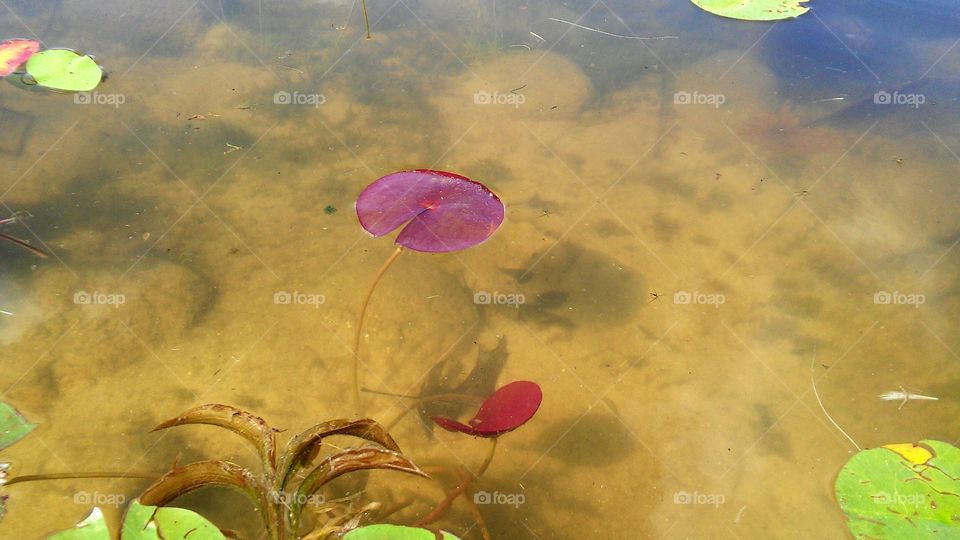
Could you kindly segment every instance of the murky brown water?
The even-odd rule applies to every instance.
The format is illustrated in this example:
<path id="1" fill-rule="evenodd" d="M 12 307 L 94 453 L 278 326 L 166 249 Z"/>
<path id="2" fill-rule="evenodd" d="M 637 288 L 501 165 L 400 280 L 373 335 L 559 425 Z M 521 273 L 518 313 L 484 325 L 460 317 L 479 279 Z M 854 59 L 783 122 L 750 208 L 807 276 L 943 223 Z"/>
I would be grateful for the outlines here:
<path id="1" fill-rule="evenodd" d="M 3 213 L 30 211 L 29 232 L 18 224 L 4 231 L 44 244 L 55 256 L 42 261 L 11 245 L 0 245 L 0 322 L 3 397 L 41 426 L 3 454 L 17 473 L 99 470 L 163 471 L 172 462 L 215 457 L 251 461 L 243 443 L 204 426 L 150 434 L 155 424 L 201 402 L 227 403 L 250 409 L 290 434 L 323 419 L 350 416 L 350 345 L 359 302 L 370 279 L 393 248 L 390 239 L 370 239 L 359 227 L 351 204 L 365 184 L 396 169 L 426 167 L 456 171 L 489 185 L 507 204 L 507 222 L 486 244 L 450 255 L 404 254 L 391 269 L 372 300 L 363 343 L 365 387 L 415 395 L 428 371 L 445 355 L 469 369 L 479 355 L 507 354 L 497 384 L 525 378 L 543 386 L 545 401 L 534 421 L 500 440 L 495 461 L 476 489 L 522 497 L 523 505 L 479 505 L 493 538 L 844 538 L 848 534 L 833 497 L 833 478 L 855 448 L 824 416 L 811 387 L 811 374 L 827 411 L 861 447 L 932 438 L 955 442 L 960 341 L 954 322 L 958 313 L 957 120 L 952 110 L 919 119 L 902 113 L 817 122 L 853 101 L 786 95 L 763 49 L 766 26 L 720 24 L 688 7 L 662 2 L 643 7 L 501 3 L 373 2 L 374 40 L 363 40 L 358 8 L 348 3 L 166 2 L 161 4 L 77 1 L 34 8 L 11 2 L 18 16 L 0 15 L 2 36 L 34 37 L 94 54 L 110 73 L 91 103 L 5 84 L 0 90 Z M 0 537 L 33 538 L 72 525 L 90 510 L 77 493 L 135 498 L 146 482 L 83 480 L 13 486 Z M 392 430 L 407 455 L 422 465 L 477 465 L 487 444 L 443 431 L 429 437 L 413 414 Z M 393 520 L 411 522 L 443 497 L 439 487 L 385 472 L 372 475 L 371 497 L 415 500 Z M 206 491 L 182 500 L 223 526 L 257 534 L 241 498 Z M 932 66 L 930 76 L 950 77 L 960 63 L 952 39 L 933 37 L 916 45 L 916 62 Z M 466 538 L 480 538 L 466 507 L 459 502 L 441 524 Z M 386 424 L 406 402 L 366 393 L 367 413 Z M 876 396 L 903 386 L 941 399 L 898 406 Z M 521 306 L 474 303 L 481 293 L 523 296 Z M 624 35 L 679 37 L 644 41 L 588 32 L 550 16 Z M 299 293 L 300 303 L 276 303 L 276 294 Z"/>

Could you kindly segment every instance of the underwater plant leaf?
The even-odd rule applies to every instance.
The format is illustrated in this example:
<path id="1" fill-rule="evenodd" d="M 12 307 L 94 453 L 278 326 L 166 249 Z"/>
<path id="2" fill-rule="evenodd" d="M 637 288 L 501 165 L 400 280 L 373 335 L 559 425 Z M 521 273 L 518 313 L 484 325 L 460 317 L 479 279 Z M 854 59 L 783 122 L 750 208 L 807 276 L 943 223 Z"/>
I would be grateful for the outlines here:
<path id="1" fill-rule="evenodd" d="M 376 524 L 357 528 L 350 531 L 343 536 L 343 540 L 436 540 L 437 537 L 433 531 L 427 529 L 405 526 L 386 524 Z M 442 535 L 443 540 L 460 540 L 458 537 L 446 531 L 440 531 Z"/>
<path id="2" fill-rule="evenodd" d="M 37 424 L 28 422 L 24 416 L 12 406 L 4 402 L 0 402 L 0 450 L 7 448 L 24 437 L 36 428 Z"/>
<path id="3" fill-rule="evenodd" d="M 277 487 L 281 491 L 300 465 L 309 459 L 311 452 L 321 444 L 323 438 L 336 435 L 346 435 L 361 438 L 378 444 L 400 454 L 400 448 L 386 430 L 372 419 L 364 419 L 352 421 L 344 419 L 336 419 L 315 425 L 292 438 L 287 444 L 280 461 L 279 471 L 282 476 L 281 480 Z"/>
<path id="4" fill-rule="evenodd" d="M 436 416 L 431 419 L 444 429 L 483 437 L 494 437 L 513 430 L 527 422 L 537 411 L 542 401 L 542 391 L 538 384 L 528 381 L 514 381 L 500 388 L 485 400 L 474 417 L 465 424 L 450 418 Z"/>
<path id="5" fill-rule="evenodd" d="M 76 92 L 92 90 L 98 86 L 103 76 L 102 68 L 89 56 L 81 55 L 69 49 L 50 49 L 33 54 L 26 62 L 26 71 L 39 85 L 56 90 Z"/>
<path id="6" fill-rule="evenodd" d="M 0 43 L 0 77 L 6 76 L 14 72 L 17 68 L 38 51 L 40 47 L 40 43 L 34 40 L 20 39 L 10 39 Z"/>
<path id="7" fill-rule="evenodd" d="M 122 527 L 121 540 L 226 540 L 224 534 L 213 524 L 200 515 L 187 509 L 172 507 L 143 506 L 138 500 L 134 500 L 126 511 Z"/>
<path id="8" fill-rule="evenodd" d="M 856 539 L 931 538 L 960 538 L 960 449 L 941 441 L 925 440 L 918 443 L 895 444 L 861 451 L 852 456 L 840 471 L 835 484 L 836 498 L 846 517 L 847 526 Z"/>
<path id="9" fill-rule="evenodd" d="M 111 537 L 102 512 L 99 507 L 94 507 L 89 515 L 72 528 L 52 534 L 46 540 L 110 540 Z"/>
<path id="10" fill-rule="evenodd" d="M 236 488 L 247 494 L 255 503 L 260 504 L 257 482 L 249 470 L 231 462 L 210 460 L 191 463 L 182 467 L 176 467 L 167 473 L 147 488 L 140 497 L 140 503 L 149 506 L 164 506 L 176 498 L 199 488 L 211 486 L 224 486 Z"/>
<path id="11" fill-rule="evenodd" d="M 396 240 L 396 244 L 420 252 L 450 252 L 471 247 L 484 241 L 495 232 L 504 219 L 504 206 L 498 197 L 482 184 L 450 172 L 422 169 L 396 172 L 382 177 L 368 185 L 360 194 L 356 203 L 357 216 L 363 228 L 375 237 L 383 236 L 406 223 Z"/>
<path id="12" fill-rule="evenodd" d="M 344 474 L 360 470 L 381 469 L 387 469 L 396 470 L 413 474 L 427 478 L 431 478 L 427 474 L 411 461 L 398 452 L 374 447 L 364 447 L 344 451 L 327 457 L 307 475 L 297 490 L 297 494 L 292 503 L 292 512 L 296 513 L 302 501 L 306 501 L 327 483 Z"/>
<path id="13" fill-rule="evenodd" d="M 794 18 L 807 12 L 810 8 L 804 4 L 809 0 L 690 0 L 700 8 L 715 15 L 741 20 L 756 21 L 768 21 Z"/>
<path id="14" fill-rule="evenodd" d="M 175 426 L 190 424 L 203 424 L 219 426 L 230 430 L 242 436 L 252 443 L 260 456 L 265 468 L 272 471 L 276 463 L 276 445 L 274 432 L 262 418 L 237 408 L 231 406 L 219 404 L 207 404 L 188 410 L 175 418 L 165 421 L 152 430 L 155 431 Z"/>

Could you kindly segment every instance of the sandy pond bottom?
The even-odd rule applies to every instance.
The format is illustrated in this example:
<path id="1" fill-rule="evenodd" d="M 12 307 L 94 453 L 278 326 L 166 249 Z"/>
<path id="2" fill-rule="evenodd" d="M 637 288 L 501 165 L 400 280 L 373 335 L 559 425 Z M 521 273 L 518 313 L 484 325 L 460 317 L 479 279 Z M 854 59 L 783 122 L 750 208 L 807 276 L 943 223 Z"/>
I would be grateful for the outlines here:
<path id="1" fill-rule="evenodd" d="M 811 389 L 811 374 L 828 411 L 862 447 L 930 438 L 956 439 L 957 346 L 956 195 L 949 150 L 932 136 L 895 137 L 882 127 L 866 138 L 858 129 L 799 128 L 801 112 L 769 104 L 774 78 L 752 58 L 721 51 L 663 81 L 665 70 L 601 98 L 577 65 L 559 54 L 520 50 L 479 56 L 466 68 L 431 76 L 430 94 L 389 112 L 362 99 L 343 73 L 323 80 L 324 105 L 315 108 L 273 105 L 272 93 L 303 83 L 295 70 L 265 77 L 261 66 L 234 58 L 231 32 L 214 25 L 184 59 L 143 58 L 129 75 L 111 78 L 103 89 L 128 96 L 118 109 L 73 106 L 66 97 L 4 91 L 4 106 L 42 117 L 21 157 L 4 166 L 4 204 L 33 212 L 35 228 L 57 256 L 40 262 L 4 246 L 4 286 L 16 316 L 2 319 L 4 397 L 42 425 L 26 439 L 3 452 L 18 473 L 96 470 L 163 471 L 179 454 L 181 463 L 210 456 L 252 462 L 243 442 L 202 426 L 150 434 L 153 425 L 199 403 L 228 403 L 257 412 L 288 435 L 324 419 L 351 416 L 349 347 L 361 294 L 393 246 L 361 234 L 351 202 L 367 182 L 394 170 L 421 166 L 453 170 L 488 184 L 507 204 L 508 220 L 489 242 L 449 256 L 404 253 L 374 296 L 363 342 L 366 387 L 413 395 L 438 359 L 451 358 L 451 387 L 482 357 L 507 355 L 496 381 L 534 380 L 544 388 L 544 404 L 533 422 L 502 438 L 492 467 L 476 488 L 492 493 L 523 496 L 523 503 L 480 506 L 494 538 L 844 538 L 847 534 L 832 494 L 832 482 L 853 448 L 825 419 Z M 135 498 L 143 482 L 67 481 L 13 488 L 0 537 L 37 537 L 77 521 L 89 511 L 77 493 Z M 405 453 L 420 464 L 476 465 L 486 444 L 443 431 L 430 435 L 413 414 L 392 430 Z M 395 518 L 413 520 L 443 496 L 438 487 L 382 471 L 371 476 L 370 496 L 415 502 Z M 205 492 L 185 500 L 225 527 L 257 534 L 242 499 Z M 723 78 L 724 107 L 674 106 L 664 91 L 706 87 L 734 63 L 738 77 Z M 942 398 L 898 408 L 875 395 L 904 385 Z M 403 400 L 368 394 L 367 414 L 386 423 L 406 405 Z M 506 92 L 525 83 L 523 105 L 475 104 L 476 92 Z M 467 509 L 455 505 L 442 525 L 477 538 Z M 874 303 L 876 292 L 925 295 L 921 306 Z M 523 306 L 476 304 L 474 294 L 524 295 Z M 75 302 L 80 292 L 124 295 L 121 306 Z M 284 291 L 324 301 L 278 305 L 273 298 Z M 392 36 L 386 36 L 366 54 L 390 56 Z M 400 60 L 381 79 L 409 75 Z M 111 63 L 131 65 L 137 54 L 111 58 Z M 789 141 L 771 135 L 792 125 Z M 308 56 L 296 65 L 320 72 Z"/>

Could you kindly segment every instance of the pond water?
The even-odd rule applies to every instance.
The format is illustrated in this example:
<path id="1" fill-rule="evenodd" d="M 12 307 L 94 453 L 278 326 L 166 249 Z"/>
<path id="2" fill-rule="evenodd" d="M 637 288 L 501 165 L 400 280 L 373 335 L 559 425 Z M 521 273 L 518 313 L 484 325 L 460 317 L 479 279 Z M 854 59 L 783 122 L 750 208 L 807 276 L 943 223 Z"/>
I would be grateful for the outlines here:
<path id="1" fill-rule="evenodd" d="M 281 430 L 280 440 L 324 419 L 353 417 L 351 344 L 362 294 L 394 247 L 391 238 L 369 238 L 358 225 L 352 203 L 366 184 L 397 169 L 428 168 L 454 171 L 488 185 L 508 207 L 505 223 L 485 244 L 450 254 L 406 253 L 387 272 L 370 305 L 361 343 L 364 388 L 406 396 L 454 391 L 463 382 L 485 388 L 528 379 L 543 387 L 544 403 L 529 424 L 500 438 L 490 469 L 470 487 L 492 538 L 848 538 L 832 489 L 837 473 L 856 449 L 932 438 L 956 444 L 960 389 L 958 155 L 960 36 L 956 6 L 941 2 L 812 2 L 813 11 L 792 22 L 750 23 L 717 18 L 684 1 L 368 1 L 374 39 L 365 40 L 360 4 L 342 1 L 7 1 L 0 10 L 0 38 L 25 37 L 95 55 L 109 75 L 92 95 L 60 94 L 0 83 L 0 217 L 26 211 L 33 217 L 2 229 L 50 252 L 46 260 L 6 242 L 0 250 L 0 331 L 2 396 L 40 427 L 2 454 L 17 474 L 95 471 L 165 472 L 171 463 L 213 458 L 255 463 L 243 441 L 213 427 L 183 427 L 151 434 L 156 424 L 202 403 L 226 403 L 254 412 Z M 39 538 L 77 522 L 98 502 L 113 525 L 147 480 L 64 480 L 11 486 L 0 538 Z M 489 443 L 426 427 L 423 415 L 411 414 L 390 429 L 406 455 L 422 466 L 477 468 Z M 408 524 L 427 514 L 453 486 L 374 471 L 358 503 L 408 504 L 384 520 Z M 249 505 L 237 494 L 206 490 L 178 500 L 248 539 L 261 534 Z M 387 425 L 411 403 L 406 398 L 364 392 L 364 414 Z M 482 537 L 469 506 L 459 499 L 437 524 L 465 538 Z M 940 399 L 901 404 L 877 396 L 901 388 Z M 464 419 L 470 408 L 445 409 Z"/>

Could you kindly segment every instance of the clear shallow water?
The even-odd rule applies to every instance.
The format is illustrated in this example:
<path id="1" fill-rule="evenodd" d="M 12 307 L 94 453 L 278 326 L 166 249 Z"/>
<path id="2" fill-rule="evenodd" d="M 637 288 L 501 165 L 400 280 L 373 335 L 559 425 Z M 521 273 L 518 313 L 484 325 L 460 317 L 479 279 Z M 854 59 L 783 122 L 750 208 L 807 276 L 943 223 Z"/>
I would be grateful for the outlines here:
<path id="1" fill-rule="evenodd" d="M 5 139 L 0 190 L 5 212 L 30 211 L 32 220 L 4 231 L 41 242 L 56 256 L 41 261 L 11 245 L 0 246 L 3 320 L 3 396 L 42 426 L 3 454 L 22 473 L 115 469 L 160 472 L 180 453 L 182 462 L 213 456 L 251 462 L 242 443 L 203 426 L 151 435 L 153 425 L 201 402 L 244 406 L 291 433 L 321 420 L 351 415 L 349 345 L 360 296 L 393 245 L 362 234 L 351 206 L 365 184 L 394 170 L 421 166 L 452 170 L 488 184 L 507 204 L 507 222 L 487 243 L 452 255 L 405 254 L 389 272 L 371 304 L 364 343 L 366 387 L 413 395 L 439 358 L 456 358 L 450 378 L 464 377 L 479 355 L 507 355 L 498 383 L 527 378 L 543 385 L 545 401 L 534 421 L 503 438 L 478 490 L 524 496 L 524 504 L 480 506 L 493 538 L 844 538 L 847 534 L 832 494 L 833 479 L 854 448 L 824 417 L 811 388 L 811 362 L 820 397 L 834 419 L 863 447 L 933 438 L 955 443 L 958 387 L 956 166 L 958 37 L 945 16 L 925 19 L 922 11 L 831 12 L 827 6 L 794 22 L 756 25 L 716 19 L 683 2 L 598 4 L 370 3 L 375 39 L 364 41 L 358 6 L 347 3 L 174 2 L 155 4 L 55 2 L 38 6 L 14 2 L 0 19 L 3 37 L 34 37 L 94 54 L 110 73 L 93 104 L 4 84 L 0 94 Z M 3 538 L 37 537 L 73 523 L 89 511 L 79 492 L 136 497 L 144 483 L 71 481 L 11 487 L 10 511 L 0 526 Z M 479 464 L 487 445 L 443 432 L 430 437 L 412 415 L 391 431 L 406 453 L 421 464 Z M 439 487 L 375 472 L 370 497 L 415 500 L 398 518 L 411 522 L 442 497 Z M 257 535 L 238 498 L 206 491 L 183 500 L 224 526 Z M 367 413 L 386 424 L 405 406 L 396 399 L 367 394 Z M 903 407 L 875 396 L 901 386 L 940 398 Z M 469 538 L 478 532 L 461 502 L 441 524 Z M 524 296 L 522 306 L 473 303 L 482 292 Z M 562 19 L 625 36 L 678 36 L 644 42 L 589 32 L 548 18 Z M 311 295 L 324 303 L 277 304 L 273 298 L 283 292 Z"/>

